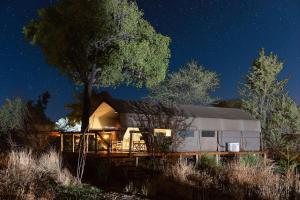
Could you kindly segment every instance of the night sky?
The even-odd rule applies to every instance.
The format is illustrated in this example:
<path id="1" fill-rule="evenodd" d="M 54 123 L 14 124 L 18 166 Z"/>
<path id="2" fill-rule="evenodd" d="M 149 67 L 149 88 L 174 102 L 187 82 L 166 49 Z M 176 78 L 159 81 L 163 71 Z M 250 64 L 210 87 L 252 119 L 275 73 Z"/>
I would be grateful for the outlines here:
<path id="1" fill-rule="evenodd" d="M 290 95 L 300 104 L 300 97 L 299 89 L 300 83 L 300 1 L 264 0 L 250 0 L 246 1 L 238 0 L 225 0 L 219 1 L 209 0 L 205 1 L 197 0 L 138 0 L 138 6 L 144 10 L 145 18 L 154 26 L 156 30 L 172 38 L 171 48 L 172 54 L 169 71 L 175 70 L 191 59 L 197 60 L 210 70 L 215 70 L 220 75 L 221 86 L 215 95 L 225 99 L 238 97 L 237 88 L 243 77 L 247 72 L 253 59 L 257 56 L 259 48 L 264 47 L 267 52 L 274 51 L 285 63 L 285 68 L 282 77 L 291 76 L 288 88 Z M 64 104 L 71 102 L 75 86 L 65 77 L 60 75 L 57 69 L 47 65 L 39 48 L 31 45 L 24 40 L 22 33 L 22 27 L 35 17 L 37 9 L 53 4 L 56 0 L 0 0 L 0 105 L 7 98 L 21 96 L 24 100 L 37 98 L 43 91 L 48 90 L 52 96 L 49 103 L 47 114 L 54 120 L 64 116 L 67 112 L 64 108 Z M 138 89 L 123 87 L 114 90 L 108 89 L 115 98 L 136 99 L 143 97 L 148 92 L 144 89 Z"/>

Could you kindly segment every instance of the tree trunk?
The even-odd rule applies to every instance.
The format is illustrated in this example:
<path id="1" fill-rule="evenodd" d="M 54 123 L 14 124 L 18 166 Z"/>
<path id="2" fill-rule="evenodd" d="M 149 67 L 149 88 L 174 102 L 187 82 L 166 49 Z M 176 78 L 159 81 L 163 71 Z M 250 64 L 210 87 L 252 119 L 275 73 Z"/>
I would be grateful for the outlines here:
<path id="1" fill-rule="evenodd" d="M 92 89 L 93 83 L 92 85 L 92 80 L 86 80 L 88 81 L 84 82 L 83 101 L 83 106 L 82 115 L 81 120 L 82 118 L 81 133 L 81 137 L 79 147 L 77 166 L 77 180 L 81 182 L 83 175 L 85 166 L 86 154 L 87 153 L 86 150 L 88 147 L 86 147 L 85 138 L 85 134 L 88 130 L 89 124 L 89 119 L 91 103 L 91 97 Z"/>
<path id="2" fill-rule="evenodd" d="M 88 80 L 88 81 L 84 83 L 83 101 L 83 107 L 81 120 L 82 122 L 81 129 L 81 133 L 83 134 L 87 131 L 89 124 L 89 118 L 91 107 L 91 98 L 92 88 L 92 84 L 90 80 Z"/>

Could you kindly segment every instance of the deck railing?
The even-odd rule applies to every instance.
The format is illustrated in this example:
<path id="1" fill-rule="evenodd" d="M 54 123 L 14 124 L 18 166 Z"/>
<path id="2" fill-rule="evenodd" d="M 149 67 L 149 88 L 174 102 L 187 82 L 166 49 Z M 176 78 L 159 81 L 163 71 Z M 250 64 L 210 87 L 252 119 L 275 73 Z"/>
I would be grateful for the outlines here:
<path id="1" fill-rule="evenodd" d="M 145 142 L 141 141 L 133 141 L 132 144 L 132 152 L 143 152 L 147 151 L 147 148 Z M 124 150 L 123 145 L 123 141 L 112 141 L 112 149 L 111 147 L 112 152 L 127 152 L 130 150 L 126 148 Z"/>
<path id="2" fill-rule="evenodd" d="M 127 141 L 125 145 L 123 141 L 112 141 L 111 138 L 105 140 L 101 137 L 95 133 L 86 133 L 83 141 L 86 146 L 86 152 L 98 152 L 105 151 L 110 153 L 123 152 L 146 152 L 147 150 L 146 144 L 145 141 L 133 141 L 129 142 Z M 80 133 L 68 133 L 66 134 L 61 134 L 61 151 L 66 151 L 77 152 L 79 147 L 79 143 L 81 135 Z M 65 138 L 64 139 L 64 135 L 69 137 Z M 131 143 L 131 146 L 128 144 Z"/>

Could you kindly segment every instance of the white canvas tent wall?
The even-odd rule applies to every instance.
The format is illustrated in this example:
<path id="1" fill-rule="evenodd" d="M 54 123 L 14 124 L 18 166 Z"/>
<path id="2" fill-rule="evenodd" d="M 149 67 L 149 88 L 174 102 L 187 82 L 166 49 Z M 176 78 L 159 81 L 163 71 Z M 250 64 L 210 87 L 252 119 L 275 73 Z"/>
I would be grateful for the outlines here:
<path id="1" fill-rule="evenodd" d="M 206 118 L 202 118 L 194 118 L 193 122 L 190 128 L 191 133 L 185 136 L 183 141 L 178 150 L 182 152 L 189 151 L 226 151 L 226 143 L 240 143 L 241 150 L 248 151 L 259 151 L 261 146 L 260 129 L 260 122 L 257 120 L 244 120 L 228 119 Z M 212 131 L 215 133 L 213 137 L 203 137 L 202 134 L 203 131 Z"/>
<path id="2" fill-rule="evenodd" d="M 102 102 L 90 116 L 89 121 L 89 130 L 102 130 L 106 128 L 115 127 L 117 118 L 118 117 L 115 109 L 105 102 Z"/>
<path id="3" fill-rule="evenodd" d="M 183 110 L 187 117 L 187 121 L 193 121 L 189 129 L 189 133 L 185 136 L 183 141 L 176 151 L 182 152 L 205 151 L 225 151 L 226 143 L 233 142 L 238 142 L 241 146 L 241 150 L 246 151 L 259 151 L 261 147 L 261 139 L 260 134 L 261 130 L 261 126 L 259 121 L 252 118 L 245 112 L 239 109 L 229 108 L 208 107 L 189 105 L 182 105 L 178 107 Z M 128 127 L 135 128 L 139 128 L 139 123 L 137 120 L 137 115 L 130 109 L 131 105 L 131 102 L 114 99 L 110 99 L 109 101 L 101 103 L 96 110 L 91 116 L 90 120 L 93 124 L 91 127 L 96 129 L 101 127 L 114 125 L 113 120 L 119 120 L 120 126 L 125 131 Z M 215 134 L 211 137 L 203 137 L 203 132 L 212 130 Z M 162 127 L 154 127 L 158 129 Z"/>

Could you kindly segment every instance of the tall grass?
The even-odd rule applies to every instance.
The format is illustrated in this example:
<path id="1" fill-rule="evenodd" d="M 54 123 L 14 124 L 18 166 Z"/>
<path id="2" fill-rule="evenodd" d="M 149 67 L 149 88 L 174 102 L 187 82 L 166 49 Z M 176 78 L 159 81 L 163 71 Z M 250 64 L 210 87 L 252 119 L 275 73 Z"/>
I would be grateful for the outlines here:
<path id="1" fill-rule="evenodd" d="M 51 149 L 48 153 L 42 154 L 38 161 L 38 168 L 37 170 L 49 176 L 59 184 L 65 186 L 75 185 L 78 184 L 77 179 L 74 178 L 71 173 L 67 169 L 62 167 L 62 161 L 56 151 L 52 150 Z"/>
<path id="2" fill-rule="evenodd" d="M 217 167 L 213 165 L 214 170 L 209 169 L 209 166 L 197 168 L 184 162 L 180 162 L 169 167 L 165 174 L 165 175 L 182 184 L 186 184 L 198 188 L 200 188 L 208 191 L 215 191 L 232 197 L 232 199 L 268 199 L 272 200 L 287 199 L 300 199 L 300 184 L 299 175 L 294 173 L 281 174 L 275 173 L 276 166 L 271 162 L 264 163 L 256 159 L 246 158 L 233 162 L 229 164 Z"/>
<path id="3" fill-rule="evenodd" d="M 188 164 L 185 162 L 179 162 L 174 165 L 169 166 L 166 171 L 165 175 L 169 177 L 171 177 L 180 182 L 186 184 L 193 186 L 201 185 L 206 188 L 210 187 L 214 182 L 214 177 L 209 175 L 207 171 L 197 170 L 195 166 Z"/>
<path id="4" fill-rule="evenodd" d="M 223 169 L 221 173 L 225 180 L 225 181 L 229 183 L 229 191 L 233 194 L 246 197 L 249 196 L 255 196 L 259 197 L 263 199 L 280 199 L 281 195 L 285 196 L 289 194 L 282 194 L 281 182 L 282 178 L 279 174 L 274 174 L 272 165 L 249 165 L 239 162 L 227 166 Z"/>
<path id="5" fill-rule="evenodd" d="M 62 186 L 73 186 L 78 184 L 78 183 L 68 170 L 63 168 L 61 164 L 61 159 L 57 152 L 53 150 L 43 154 L 39 157 L 33 155 L 32 151 L 28 150 L 21 150 L 17 151 L 13 151 L 9 153 L 6 168 L 0 171 L 0 193 L 2 196 L 13 197 L 19 199 L 36 199 L 37 197 L 42 198 L 50 199 L 54 198 L 53 189 L 50 185 L 52 184 Z"/>

